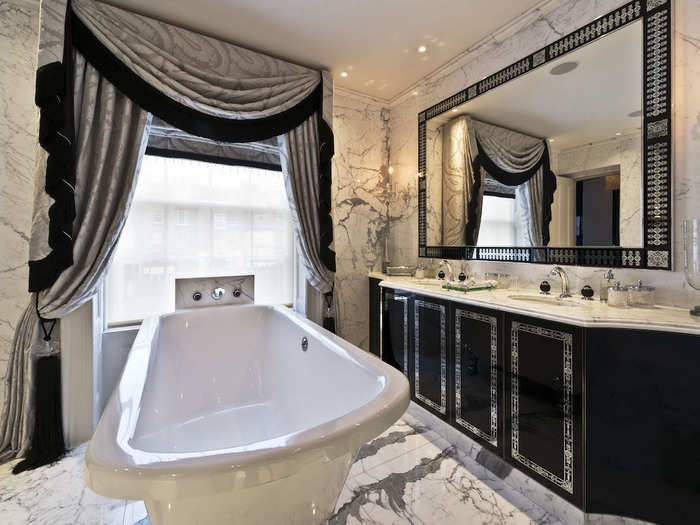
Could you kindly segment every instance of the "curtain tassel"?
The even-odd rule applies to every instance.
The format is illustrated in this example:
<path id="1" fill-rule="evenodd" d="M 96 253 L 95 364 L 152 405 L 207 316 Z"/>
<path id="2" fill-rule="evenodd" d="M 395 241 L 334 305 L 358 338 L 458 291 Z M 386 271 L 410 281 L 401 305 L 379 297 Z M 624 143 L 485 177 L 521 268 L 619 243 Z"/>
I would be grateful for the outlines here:
<path id="1" fill-rule="evenodd" d="M 51 336 L 57 322 L 57 319 L 49 319 L 45 318 L 40 314 L 38 302 L 39 296 L 38 292 L 35 295 L 35 305 L 36 311 L 41 329 L 44 335 L 43 340 L 47 342 L 51 341 Z"/>

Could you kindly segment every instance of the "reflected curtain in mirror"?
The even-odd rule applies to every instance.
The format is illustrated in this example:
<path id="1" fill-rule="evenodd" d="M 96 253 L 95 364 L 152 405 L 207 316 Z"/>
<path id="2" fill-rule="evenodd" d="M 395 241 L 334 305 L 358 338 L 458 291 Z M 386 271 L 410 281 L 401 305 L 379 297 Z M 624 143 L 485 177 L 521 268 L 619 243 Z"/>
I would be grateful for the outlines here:
<path id="1" fill-rule="evenodd" d="M 480 227 L 484 192 L 487 187 L 502 188 L 514 188 L 519 222 L 525 225 L 520 235 L 519 244 L 525 246 L 546 246 L 549 242 L 549 224 L 551 220 L 551 206 L 556 185 L 556 179 L 550 169 L 549 151 L 545 140 L 474 119 L 467 115 L 461 115 L 445 123 L 442 130 L 442 216 L 441 245 L 477 245 Z"/>
<path id="2" fill-rule="evenodd" d="M 523 242 L 528 246 L 546 246 L 549 242 L 549 224 L 552 218 L 551 207 L 556 186 L 556 179 L 550 168 L 549 152 L 545 140 L 501 127 L 471 119 L 477 150 L 474 162 L 474 171 L 480 170 L 482 181 L 487 175 L 505 186 L 515 186 L 517 206 L 526 225 Z M 466 232 L 469 240 L 469 225 Z"/>

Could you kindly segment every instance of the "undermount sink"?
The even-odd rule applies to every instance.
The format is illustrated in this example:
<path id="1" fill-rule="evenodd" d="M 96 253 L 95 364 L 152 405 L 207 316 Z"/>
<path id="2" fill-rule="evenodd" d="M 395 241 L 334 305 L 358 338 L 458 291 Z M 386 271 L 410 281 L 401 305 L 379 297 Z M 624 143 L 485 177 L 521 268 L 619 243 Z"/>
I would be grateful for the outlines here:
<path id="1" fill-rule="evenodd" d="M 567 306 L 571 307 L 580 306 L 580 304 L 570 299 L 563 299 L 554 296 L 538 295 L 508 295 L 509 299 L 537 303 L 546 304 L 554 306 Z"/>

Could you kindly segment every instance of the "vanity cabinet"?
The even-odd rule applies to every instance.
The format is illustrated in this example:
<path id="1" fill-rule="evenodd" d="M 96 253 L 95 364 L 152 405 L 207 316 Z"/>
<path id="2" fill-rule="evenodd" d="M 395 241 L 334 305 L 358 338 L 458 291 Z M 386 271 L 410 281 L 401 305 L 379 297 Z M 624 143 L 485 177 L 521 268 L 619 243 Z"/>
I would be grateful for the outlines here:
<path id="1" fill-rule="evenodd" d="M 587 513 L 624 516 L 654 523 L 695 524 L 700 506 L 700 487 L 697 474 L 700 470 L 700 406 L 694 393 L 700 383 L 700 335 L 619 327 L 588 328 L 473 305 L 385 287 L 381 289 L 381 357 L 408 375 L 413 400 L 522 472 Z"/>
<path id="2" fill-rule="evenodd" d="M 582 505 L 583 440 L 582 427 L 582 332 L 579 327 L 550 322 L 537 318 L 506 314 L 504 336 L 506 350 L 505 369 L 505 460 L 578 506 Z"/>
<path id="3" fill-rule="evenodd" d="M 450 371 L 451 382 L 454 386 L 454 410 L 450 423 L 486 447 L 499 453 L 503 447 L 502 433 L 503 421 L 503 407 L 501 402 L 503 383 L 503 356 L 500 332 L 502 328 L 502 315 L 497 311 L 481 309 L 461 304 L 454 303 L 452 310 L 454 366 Z"/>

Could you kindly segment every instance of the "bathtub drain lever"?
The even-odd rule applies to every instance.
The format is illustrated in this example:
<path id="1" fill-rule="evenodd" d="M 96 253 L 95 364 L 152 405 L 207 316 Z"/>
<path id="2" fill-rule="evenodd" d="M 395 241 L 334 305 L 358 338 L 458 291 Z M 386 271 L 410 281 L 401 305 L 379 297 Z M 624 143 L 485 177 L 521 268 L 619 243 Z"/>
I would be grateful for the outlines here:
<path id="1" fill-rule="evenodd" d="M 307 337 L 303 336 L 301 340 L 301 347 L 303 351 L 307 351 L 308 347 L 308 341 Z"/>

